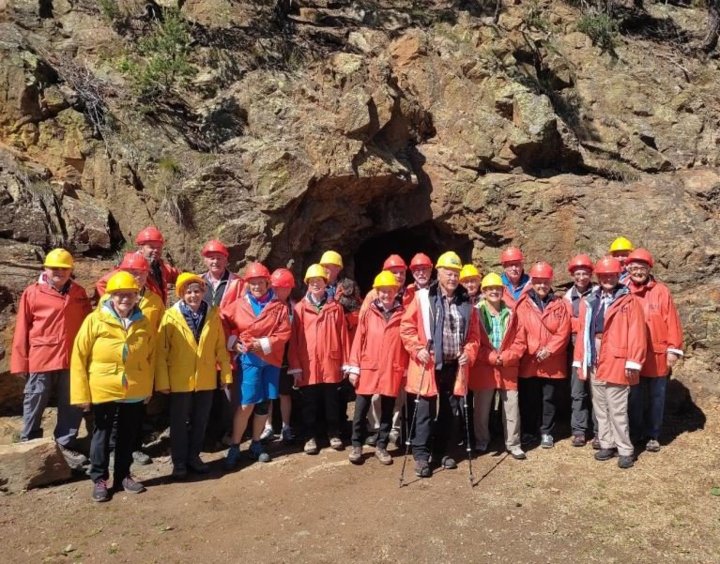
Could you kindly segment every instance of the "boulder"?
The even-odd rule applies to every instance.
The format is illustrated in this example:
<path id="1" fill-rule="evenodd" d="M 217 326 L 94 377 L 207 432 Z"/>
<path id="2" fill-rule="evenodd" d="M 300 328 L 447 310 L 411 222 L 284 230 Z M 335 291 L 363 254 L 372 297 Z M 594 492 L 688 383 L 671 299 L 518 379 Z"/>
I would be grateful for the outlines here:
<path id="1" fill-rule="evenodd" d="M 15 493 L 67 480 L 71 477 L 72 473 L 59 448 L 53 439 L 49 438 L 8 445 L 0 445 L 0 489 L 11 493 Z"/>

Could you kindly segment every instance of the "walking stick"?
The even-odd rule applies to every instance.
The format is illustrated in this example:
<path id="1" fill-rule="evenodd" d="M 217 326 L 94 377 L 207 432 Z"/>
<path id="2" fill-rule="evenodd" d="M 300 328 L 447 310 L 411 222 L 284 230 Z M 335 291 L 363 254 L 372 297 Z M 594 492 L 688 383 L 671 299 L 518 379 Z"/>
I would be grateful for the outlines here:
<path id="1" fill-rule="evenodd" d="M 474 487 L 474 479 L 472 465 L 472 447 L 470 443 L 469 418 L 468 413 L 467 390 L 463 398 L 463 407 L 465 423 L 466 437 L 466 449 L 468 457 L 469 471 L 469 476 L 470 488 Z"/>

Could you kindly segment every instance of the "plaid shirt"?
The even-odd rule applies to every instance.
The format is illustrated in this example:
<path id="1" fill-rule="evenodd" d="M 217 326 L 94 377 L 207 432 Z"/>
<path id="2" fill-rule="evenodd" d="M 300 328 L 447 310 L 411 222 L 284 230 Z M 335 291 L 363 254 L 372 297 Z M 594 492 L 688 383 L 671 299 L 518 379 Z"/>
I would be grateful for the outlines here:
<path id="1" fill-rule="evenodd" d="M 455 296 L 451 297 L 443 296 L 443 309 L 444 313 L 443 322 L 443 361 L 456 361 L 462 352 L 462 337 L 464 333 L 464 320 L 457 306 Z"/>

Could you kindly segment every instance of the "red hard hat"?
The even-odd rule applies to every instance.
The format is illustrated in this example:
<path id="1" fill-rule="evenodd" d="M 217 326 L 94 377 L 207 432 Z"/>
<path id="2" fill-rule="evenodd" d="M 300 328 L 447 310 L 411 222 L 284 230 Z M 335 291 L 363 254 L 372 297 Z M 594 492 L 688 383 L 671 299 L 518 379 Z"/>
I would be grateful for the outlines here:
<path id="1" fill-rule="evenodd" d="M 133 252 L 131 253 L 126 253 L 123 258 L 118 268 L 121 270 L 136 270 L 144 272 L 149 272 L 149 264 L 143 255 L 138 252 Z"/>
<path id="2" fill-rule="evenodd" d="M 145 228 L 139 232 L 136 238 L 136 244 L 141 245 L 149 242 L 153 242 L 157 243 L 164 244 L 164 238 L 161 232 L 154 226 L 150 226 Z"/>
<path id="3" fill-rule="evenodd" d="M 216 240 L 211 240 L 206 243 L 201 252 L 201 256 L 206 256 L 210 253 L 219 253 L 223 255 L 227 258 L 229 257 L 229 252 L 227 248 L 220 241 Z"/>
<path id="4" fill-rule="evenodd" d="M 617 274 L 619 275 L 622 271 L 622 266 L 619 260 L 611 256 L 605 256 L 596 263 L 594 271 L 596 275 L 605 274 Z"/>
<path id="5" fill-rule="evenodd" d="M 554 274 L 553 269 L 549 263 L 540 261 L 534 264 L 529 271 L 529 275 L 531 278 L 552 279 Z"/>
<path id="6" fill-rule="evenodd" d="M 422 253 L 418 253 L 414 255 L 410 262 L 410 271 L 414 270 L 418 268 L 432 268 L 433 264 L 432 260 L 426 254 Z"/>
<path id="7" fill-rule="evenodd" d="M 257 262 L 254 262 L 249 264 L 245 270 L 244 279 L 247 280 L 254 278 L 265 278 L 270 279 L 271 275 L 268 269 L 261 263 Z"/>
<path id="8" fill-rule="evenodd" d="M 642 248 L 638 248 L 633 251 L 630 254 L 626 259 L 626 264 L 633 262 L 643 262 L 647 264 L 652 268 L 654 265 L 654 260 L 652 254 L 646 249 Z"/>
<path id="9" fill-rule="evenodd" d="M 291 271 L 285 268 L 277 268 L 272 274 L 270 278 L 271 282 L 271 286 L 277 288 L 295 288 L 295 280 L 293 275 Z"/>
<path id="10" fill-rule="evenodd" d="M 575 269 L 580 268 L 584 268 L 589 269 L 591 273 L 594 268 L 594 264 L 589 256 L 585 254 L 579 254 L 572 258 L 568 263 L 568 271 L 572 274 Z"/>
<path id="11" fill-rule="evenodd" d="M 382 270 L 390 270 L 391 268 L 395 268 L 399 267 L 400 268 L 407 269 L 407 266 L 402 257 L 396 254 L 392 254 L 384 262 Z"/>
<path id="12" fill-rule="evenodd" d="M 509 262 L 521 262 L 524 260 L 524 256 L 522 252 L 519 248 L 515 247 L 508 247 L 507 249 L 503 250 L 501 254 L 500 259 L 501 265 Z"/>

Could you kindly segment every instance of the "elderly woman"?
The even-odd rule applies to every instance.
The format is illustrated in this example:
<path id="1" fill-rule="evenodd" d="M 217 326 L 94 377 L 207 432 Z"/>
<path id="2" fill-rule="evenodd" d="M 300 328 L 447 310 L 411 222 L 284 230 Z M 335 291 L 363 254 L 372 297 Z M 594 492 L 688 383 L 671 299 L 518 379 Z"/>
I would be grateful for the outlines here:
<path id="1" fill-rule="evenodd" d="M 151 395 L 153 386 L 155 331 L 138 306 L 140 288 L 134 277 L 127 272 L 121 271 L 114 274 L 108 281 L 106 290 L 111 296 L 101 307 L 91 313 L 83 322 L 74 344 L 71 363 L 71 403 L 93 411 L 95 423 L 90 450 L 91 471 L 90 476 L 94 484 L 92 499 L 99 502 L 109 501 L 110 497 L 108 486 L 109 442 L 114 418 L 117 417 L 117 438 L 116 442 L 113 485 L 116 490 L 124 489 L 127 493 L 141 493 L 146 489 L 130 475 L 133 448 L 142 423 L 144 403 Z"/>
<path id="2" fill-rule="evenodd" d="M 155 386 L 157 391 L 170 394 L 170 438 L 173 467 L 172 477 L 180 480 L 186 477 L 188 469 L 199 474 L 206 474 L 210 468 L 200 459 L 200 452 L 211 409 L 214 391 L 218 384 L 216 366 L 220 366 L 220 380 L 225 387 L 233 381 L 229 355 L 225 347 L 226 340 L 217 308 L 208 305 L 204 298 L 206 290 L 204 281 L 198 274 L 182 273 L 176 281 L 176 293 L 180 301 L 165 312 L 160 325 L 155 375 Z"/>
<path id="3" fill-rule="evenodd" d="M 261 462 L 270 462 L 270 456 L 265 452 L 260 439 L 268 417 L 270 401 L 278 398 L 280 373 L 286 344 L 290 338 L 290 323 L 288 306 L 277 298 L 271 286 L 269 270 L 262 263 L 250 263 L 245 271 L 243 295 L 233 303 L 231 308 L 223 311 L 231 332 L 228 343 L 229 348 L 238 354 L 238 405 L 234 418 L 232 443 L 226 457 L 225 466 L 228 471 L 236 468 L 240 460 L 239 446 L 250 418 L 253 414 L 252 440 L 249 451 L 250 457 Z"/>

